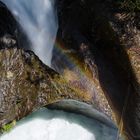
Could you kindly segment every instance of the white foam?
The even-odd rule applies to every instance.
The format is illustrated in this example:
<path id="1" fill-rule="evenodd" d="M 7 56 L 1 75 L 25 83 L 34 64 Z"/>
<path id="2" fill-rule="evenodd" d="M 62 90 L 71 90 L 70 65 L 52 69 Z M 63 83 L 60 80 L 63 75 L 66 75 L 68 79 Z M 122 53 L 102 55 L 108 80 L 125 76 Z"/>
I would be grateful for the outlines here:
<path id="1" fill-rule="evenodd" d="M 58 26 L 57 24 L 56 11 L 54 6 L 55 2 L 55 0 L 2 0 L 7 6 L 15 16 L 16 20 L 20 23 L 21 26 L 24 30 L 26 34 L 31 42 L 31 50 L 33 50 L 39 57 L 43 62 L 49 66 L 51 66 L 52 52 L 54 43 L 56 36 Z"/>
<path id="2" fill-rule="evenodd" d="M 117 132 L 107 127 L 95 120 L 93 120 L 83 116 L 70 113 L 68 113 L 61 111 L 51 111 L 46 109 L 42 109 L 38 111 L 29 116 L 23 120 L 17 123 L 17 125 L 12 131 L 7 134 L 3 135 L 0 139 L 3 140 L 115 140 Z"/>

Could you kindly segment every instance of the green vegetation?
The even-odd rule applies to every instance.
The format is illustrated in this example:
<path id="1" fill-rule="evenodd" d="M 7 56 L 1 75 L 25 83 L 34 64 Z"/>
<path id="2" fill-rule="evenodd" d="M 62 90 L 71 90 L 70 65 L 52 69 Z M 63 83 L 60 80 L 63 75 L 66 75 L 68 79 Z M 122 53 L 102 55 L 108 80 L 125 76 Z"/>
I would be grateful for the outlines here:
<path id="1" fill-rule="evenodd" d="M 127 10 L 132 12 L 135 11 L 140 11 L 140 0 L 118 0 L 120 7 Z"/>
<path id="2" fill-rule="evenodd" d="M 0 131 L 3 133 L 5 132 L 9 132 L 16 124 L 16 121 L 15 120 L 10 123 L 3 126 Z"/>

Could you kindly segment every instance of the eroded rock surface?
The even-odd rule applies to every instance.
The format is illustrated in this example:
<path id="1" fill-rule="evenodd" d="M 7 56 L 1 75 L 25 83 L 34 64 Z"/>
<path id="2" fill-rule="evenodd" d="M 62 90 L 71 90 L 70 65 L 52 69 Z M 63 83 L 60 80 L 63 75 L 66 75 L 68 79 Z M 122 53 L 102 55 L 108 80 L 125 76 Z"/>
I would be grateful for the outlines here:
<path id="1" fill-rule="evenodd" d="M 4 49 L 0 50 L 0 127 L 2 127 L 2 125 L 6 124 L 14 120 L 19 120 L 33 111 L 48 104 L 58 101 L 62 99 L 74 99 L 84 101 L 88 103 L 89 102 L 90 104 L 90 99 L 83 96 L 76 91 L 68 85 L 68 83 L 57 73 L 43 64 L 35 54 L 29 51 L 24 51 L 21 49 L 14 48 L 12 49 Z"/>

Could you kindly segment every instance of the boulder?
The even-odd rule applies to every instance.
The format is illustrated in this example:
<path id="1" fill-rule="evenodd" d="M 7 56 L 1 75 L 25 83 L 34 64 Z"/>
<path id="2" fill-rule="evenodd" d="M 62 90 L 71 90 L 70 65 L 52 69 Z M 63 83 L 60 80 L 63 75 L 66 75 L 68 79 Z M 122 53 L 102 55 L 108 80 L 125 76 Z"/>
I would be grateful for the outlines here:
<path id="1" fill-rule="evenodd" d="M 5 124 L 9 123 L 14 120 L 18 120 L 24 117 L 34 111 L 42 107 L 60 100 L 65 99 L 73 99 L 92 104 L 90 98 L 87 97 L 83 95 L 70 86 L 63 78 L 62 76 L 61 76 L 56 72 L 43 64 L 39 59 L 33 52 L 29 51 L 25 51 L 21 49 L 13 48 L 9 48 L 11 49 L 5 48 L 7 49 L 1 49 L 0 52 L 0 107 L 0 127 L 4 126 Z"/>

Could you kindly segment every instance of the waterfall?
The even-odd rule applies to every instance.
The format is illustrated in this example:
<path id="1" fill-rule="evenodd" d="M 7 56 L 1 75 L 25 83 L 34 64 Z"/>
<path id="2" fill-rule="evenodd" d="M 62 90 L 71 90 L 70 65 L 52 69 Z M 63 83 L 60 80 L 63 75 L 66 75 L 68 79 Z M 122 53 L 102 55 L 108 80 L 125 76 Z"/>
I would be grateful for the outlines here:
<path id="1" fill-rule="evenodd" d="M 2 0 L 2 2 L 4 2 L 13 14 L 18 22 L 20 24 L 28 38 L 31 43 L 31 50 L 35 52 L 35 54 L 39 56 L 39 57 L 43 62 L 49 66 L 51 66 L 52 53 L 53 47 L 55 40 L 58 26 L 57 23 L 57 19 L 55 7 L 55 0 Z"/>

